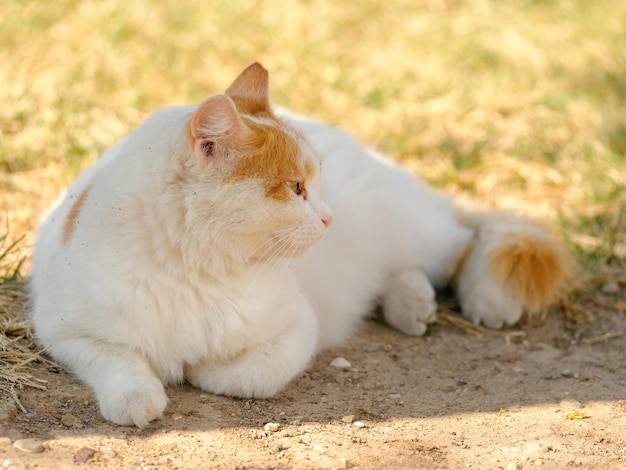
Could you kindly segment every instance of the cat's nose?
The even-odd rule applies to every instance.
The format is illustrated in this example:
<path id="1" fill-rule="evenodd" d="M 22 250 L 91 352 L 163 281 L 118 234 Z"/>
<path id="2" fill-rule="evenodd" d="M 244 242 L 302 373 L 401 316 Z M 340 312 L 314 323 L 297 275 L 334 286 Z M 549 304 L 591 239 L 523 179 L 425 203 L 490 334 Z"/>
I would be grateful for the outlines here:
<path id="1" fill-rule="evenodd" d="M 311 203 L 312 203 L 316 213 L 319 218 L 327 229 L 333 221 L 333 211 L 323 200 L 319 199 L 311 199 Z"/>
<path id="2" fill-rule="evenodd" d="M 321 220 L 325 227 L 328 228 L 332 222 L 333 219 L 333 215 L 331 214 L 327 214 L 322 217 Z"/>

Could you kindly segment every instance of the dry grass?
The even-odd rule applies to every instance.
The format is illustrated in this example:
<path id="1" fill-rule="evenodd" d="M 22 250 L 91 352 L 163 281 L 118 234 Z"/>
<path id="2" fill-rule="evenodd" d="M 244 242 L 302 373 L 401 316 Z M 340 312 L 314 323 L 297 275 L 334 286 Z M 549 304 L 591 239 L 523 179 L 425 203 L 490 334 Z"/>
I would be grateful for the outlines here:
<path id="1" fill-rule="evenodd" d="M 26 258 L 22 271 L 27 271 L 37 218 L 64 185 L 108 147 L 156 109 L 170 104 L 196 102 L 223 90 L 247 64 L 259 60 L 270 70 L 273 102 L 339 125 L 392 154 L 438 188 L 478 198 L 501 207 L 514 208 L 547 219 L 576 254 L 581 263 L 580 288 L 564 310 L 575 319 L 594 315 L 584 301 L 594 296 L 605 279 L 624 279 L 626 271 L 626 59 L 623 30 L 626 19 L 626 1 L 614 0 L 599 2 L 559 0 L 402 0 L 398 1 L 364 0 L 356 2 L 275 0 L 152 2 L 148 0 L 57 1 L 6 0 L 0 18 L 0 205 L 11 223 L 4 248 L 23 236 L 16 256 Z M 4 285 L 0 306 L 4 326 L 3 349 L 31 348 L 28 325 L 18 320 L 25 295 L 13 284 Z M 27 359 L 1 366 L 3 372 Z"/>
<path id="2" fill-rule="evenodd" d="M 1 236 L 0 241 L 0 390 L 12 398 L 22 411 L 25 411 L 19 400 L 18 391 L 26 387 L 45 389 L 45 382 L 32 375 L 30 371 L 30 365 L 35 362 L 47 363 L 48 361 L 40 356 L 41 352 L 34 340 L 31 325 L 25 317 L 27 298 L 23 279 L 19 272 L 24 259 L 17 250 L 17 242 L 7 244 L 7 236 Z"/>

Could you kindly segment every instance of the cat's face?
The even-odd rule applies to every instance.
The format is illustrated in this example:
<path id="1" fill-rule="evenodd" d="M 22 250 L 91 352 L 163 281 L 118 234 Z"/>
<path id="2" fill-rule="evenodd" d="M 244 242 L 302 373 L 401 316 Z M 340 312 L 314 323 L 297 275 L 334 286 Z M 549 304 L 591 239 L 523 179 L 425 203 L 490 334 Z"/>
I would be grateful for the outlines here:
<path id="1" fill-rule="evenodd" d="M 304 137 L 298 132 L 275 118 L 242 116 L 243 124 L 251 130 L 249 146 L 250 150 L 241 154 L 231 168 L 225 182 L 241 194 L 247 194 L 251 197 L 242 212 L 251 224 L 247 229 L 254 238 L 259 240 L 254 257 L 262 258 L 273 256 L 295 256 L 303 253 L 323 237 L 332 220 L 332 212 L 323 199 L 320 190 L 320 160 Z"/>
<path id="2" fill-rule="evenodd" d="M 219 211 L 219 223 L 211 213 L 212 224 L 222 224 L 220 230 L 237 241 L 237 245 L 247 258 L 264 259 L 302 254 L 323 237 L 332 220 L 332 212 L 322 198 L 320 191 L 320 160 L 302 134 L 277 118 L 271 111 L 267 98 L 267 72 L 256 64 L 247 69 L 233 84 L 225 95 L 217 95 L 204 102 L 196 111 L 189 125 L 189 143 L 195 157 L 195 171 L 201 175 L 203 197 L 198 206 L 194 205 L 199 220 L 210 211 Z"/>

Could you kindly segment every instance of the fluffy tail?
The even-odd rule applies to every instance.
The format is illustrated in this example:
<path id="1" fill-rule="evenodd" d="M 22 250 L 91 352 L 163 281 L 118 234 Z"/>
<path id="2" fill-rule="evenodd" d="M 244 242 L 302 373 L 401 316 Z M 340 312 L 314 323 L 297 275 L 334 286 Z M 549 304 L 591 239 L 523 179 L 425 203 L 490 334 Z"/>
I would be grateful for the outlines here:
<path id="1" fill-rule="evenodd" d="M 497 328 L 517 322 L 524 311 L 531 315 L 541 311 L 560 297 L 565 291 L 571 278 L 572 259 L 562 244 L 540 225 L 509 212 L 484 211 L 466 207 L 458 207 L 458 217 L 461 224 L 473 229 L 475 235 L 457 269 L 454 283 L 464 316 L 476 323 L 483 323 L 486 327 Z"/>

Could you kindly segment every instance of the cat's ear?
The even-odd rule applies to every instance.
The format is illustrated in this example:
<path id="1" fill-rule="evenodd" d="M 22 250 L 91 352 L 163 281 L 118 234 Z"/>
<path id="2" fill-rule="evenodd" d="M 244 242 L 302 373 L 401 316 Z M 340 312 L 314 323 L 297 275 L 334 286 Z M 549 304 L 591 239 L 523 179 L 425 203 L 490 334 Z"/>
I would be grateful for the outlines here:
<path id="1" fill-rule="evenodd" d="M 271 113 L 271 109 L 269 101 L 269 83 L 268 72 L 263 66 L 258 63 L 254 63 L 246 68 L 235 80 L 227 90 L 226 94 L 231 97 L 241 111 L 252 115 L 260 113 Z"/>
<path id="2" fill-rule="evenodd" d="M 195 112 L 189 125 L 189 132 L 190 144 L 195 154 L 206 159 L 214 157 L 222 153 L 225 148 L 234 144 L 243 137 L 247 129 L 240 117 L 236 107 L 231 98 L 226 95 L 216 95 L 203 102 Z"/>

